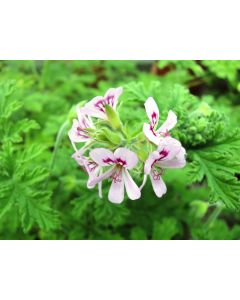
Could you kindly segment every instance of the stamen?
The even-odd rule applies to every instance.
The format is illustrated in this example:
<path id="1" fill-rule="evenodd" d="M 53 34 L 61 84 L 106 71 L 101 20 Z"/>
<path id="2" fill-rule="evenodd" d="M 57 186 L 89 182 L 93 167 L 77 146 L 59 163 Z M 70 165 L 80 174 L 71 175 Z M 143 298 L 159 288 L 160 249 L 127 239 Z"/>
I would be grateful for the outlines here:
<path id="1" fill-rule="evenodd" d="M 114 183 L 121 182 L 122 180 L 122 169 L 120 168 L 121 169 L 117 169 L 116 172 L 110 177 L 113 179 Z"/>
<path id="2" fill-rule="evenodd" d="M 163 168 L 162 170 L 161 168 L 159 173 L 155 168 L 153 171 L 153 179 L 156 180 L 160 180 L 160 179 L 163 174 Z"/>

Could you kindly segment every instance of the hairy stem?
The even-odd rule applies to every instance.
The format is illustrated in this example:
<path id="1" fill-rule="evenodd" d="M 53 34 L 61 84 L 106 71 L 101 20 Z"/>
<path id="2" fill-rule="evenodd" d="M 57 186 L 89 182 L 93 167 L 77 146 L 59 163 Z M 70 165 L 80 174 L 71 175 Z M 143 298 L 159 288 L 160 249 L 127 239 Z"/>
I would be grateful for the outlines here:
<path id="1" fill-rule="evenodd" d="M 206 228 L 208 228 L 213 224 L 220 214 L 222 212 L 223 206 L 216 206 L 216 207 L 211 214 L 207 220 L 205 224 Z"/>
<path id="2" fill-rule="evenodd" d="M 67 127 L 69 122 L 67 121 L 65 121 L 60 128 L 58 132 L 54 146 L 54 148 L 52 158 L 50 165 L 50 173 L 53 169 L 56 157 L 57 152 L 60 144 L 64 135 L 65 131 L 65 130 Z"/>

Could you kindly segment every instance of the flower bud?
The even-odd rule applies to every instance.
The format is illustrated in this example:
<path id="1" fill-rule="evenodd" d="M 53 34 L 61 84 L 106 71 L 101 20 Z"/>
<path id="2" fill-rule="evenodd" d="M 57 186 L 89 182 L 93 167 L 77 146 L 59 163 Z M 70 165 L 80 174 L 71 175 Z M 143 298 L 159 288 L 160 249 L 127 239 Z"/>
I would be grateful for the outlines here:
<path id="1" fill-rule="evenodd" d="M 107 105 L 105 105 L 106 115 L 107 113 L 108 120 L 112 127 L 116 129 L 120 129 L 122 125 L 121 126 L 121 122 L 117 113 L 111 106 Z"/>

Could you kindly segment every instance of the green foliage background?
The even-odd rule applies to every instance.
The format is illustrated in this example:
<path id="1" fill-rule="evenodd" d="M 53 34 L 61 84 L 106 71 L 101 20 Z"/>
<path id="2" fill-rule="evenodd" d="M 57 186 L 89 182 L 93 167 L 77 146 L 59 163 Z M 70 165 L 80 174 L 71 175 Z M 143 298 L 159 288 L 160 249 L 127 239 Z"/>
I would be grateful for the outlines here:
<path id="1" fill-rule="evenodd" d="M 240 145 L 239 123 L 240 119 L 240 61 L 0 61 L 0 239 L 240 239 L 240 157 L 239 153 Z M 86 176 L 71 158 L 73 151 L 67 135 L 74 113 L 74 105 L 105 93 L 108 88 L 124 86 L 124 92 L 120 99 L 119 111 L 122 119 L 133 134 L 142 127 L 143 122 L 147 121 L 143 103 L 149 96 L 153 96 L 159 105 L 162 121 L 170 108 L 177 113 L 179 122 L 172 135 L 180 140 L 186 149 L 188 164 L 184 170 L 169 170 L 164 177 L 168 187 L 168 192 L 161 200 L 155 197 L 150 184 L 144 188 L 142 198 L 138 201 L 125 200 L 121 205 L 110 204 L 107 199 L 108 187 L 105 183 L 104 198 L 99 200 L 97 190 L 87 190 L 86 185 Z M 142 179 L 136 178 L 139 184 Z"/>

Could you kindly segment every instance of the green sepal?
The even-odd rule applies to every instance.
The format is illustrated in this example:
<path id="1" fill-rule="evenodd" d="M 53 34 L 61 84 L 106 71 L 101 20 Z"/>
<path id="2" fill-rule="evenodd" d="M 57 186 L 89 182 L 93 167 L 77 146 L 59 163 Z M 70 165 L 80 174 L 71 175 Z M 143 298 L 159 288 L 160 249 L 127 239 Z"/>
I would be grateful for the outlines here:
<path id="1" fill-rule="evenodd" d="M 117 113 L 111 106 L 107 105 L 106 104 L 105 109 L 108 119 L 109 122 L 114 129 L 120 129 L 122 126 L 119 116 Z"/>
<path id="2" fill-rule="evenodd" d="M 122 140 L 121 136 L 120 135 L 105 127 L 106 128 L 102 128 L 99 132 L 99 136 L 105 137 L 104 138 L 104 140 L 107 140 L 111 142 L 112 144 L 117 145 L 121 144 Z"/>

